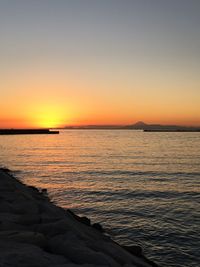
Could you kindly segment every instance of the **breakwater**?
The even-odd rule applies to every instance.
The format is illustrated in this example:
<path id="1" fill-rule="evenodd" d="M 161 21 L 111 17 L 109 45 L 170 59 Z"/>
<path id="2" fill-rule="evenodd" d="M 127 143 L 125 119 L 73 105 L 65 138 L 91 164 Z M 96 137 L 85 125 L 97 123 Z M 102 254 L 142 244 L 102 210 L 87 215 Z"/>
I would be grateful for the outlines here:
<path id="1" fill-rule="evenodd" d="M 4 169 L 0 169 L 0 262 L 2 267 L 23 267 L 27 266 L 42 267 L 54 267 L 103 266 L 111 266 L 115 267 L 124 266 L 147 267 L 158 266 L 143 255 L 142 250 L 139 246 L 134 246 L 122 247 L 105 234 L 101 226 L 98 223 L 91 225 L 89 218 L 76 216 L 72 211 L 63 209 L 53 204 L 48 197 L 46 190 L 39 190 L 34 187 L 25 185 L 12 176 L 9 170 Z"/>
<path id="2" fill-rule="evenodd" d="M 59 134 L 59 131 L 52 130 L 46 129 L 0 129 L 0 135 L 25 135 L 29 134 L 27 135 L 38 134 Z"/>

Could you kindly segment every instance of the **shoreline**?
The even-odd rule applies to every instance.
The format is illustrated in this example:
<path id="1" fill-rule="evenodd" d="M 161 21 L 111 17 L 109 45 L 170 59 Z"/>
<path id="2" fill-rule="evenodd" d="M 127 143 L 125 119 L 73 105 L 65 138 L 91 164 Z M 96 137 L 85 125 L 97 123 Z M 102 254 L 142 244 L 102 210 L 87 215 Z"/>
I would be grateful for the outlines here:
<path id="1" fill-rule="evenodd" d="M 96 223 L 92 224 L 88 218 L 78 216 L 71 211 L 59 207 L 52 203 L 48 196 L 47 189 L 39 190 L 32 186 L 25 185 L 12 175 L 9 169 L 0 168 L 0 241 L 0 262 L 6 262 L 1 266 L 20 267 L 30 266 L 39 267 L 74 267 L 83 266 L 87 267 L 98 266 L 117 266 L 156 267 L 157 265 L 143 255 L 142 248 L 138 246 L 121 246 L 105 234 L 100 224 Z M 12 257 L 13 252 L 15 253 L 15 257 Z"/>

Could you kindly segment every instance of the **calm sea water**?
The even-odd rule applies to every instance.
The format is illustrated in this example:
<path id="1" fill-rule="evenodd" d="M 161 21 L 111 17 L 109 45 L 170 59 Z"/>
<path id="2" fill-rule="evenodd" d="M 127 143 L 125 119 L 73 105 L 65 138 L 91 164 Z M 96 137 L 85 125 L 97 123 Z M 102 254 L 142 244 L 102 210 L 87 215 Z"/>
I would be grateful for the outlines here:
<path id="1" fill-rule="evenodd" d="M 57 135 L 0 136 L 0 165 L 5 166 L 12 169 L 18 177 L 27 183 L 38 187 L 47 188 L 54 201 L 63 207 L 70 208 L 79 214 L 90 217 L 93 222 L 100 222 L 113 238 L 123 244 L 140 244 L 144 249 L 144 253 L 162 266 L 191 267 L 200 266 L 199 250 L 200 244 L 200 133 L 151 133 L 136 131 L 104 130 L 66 130 Z"/>

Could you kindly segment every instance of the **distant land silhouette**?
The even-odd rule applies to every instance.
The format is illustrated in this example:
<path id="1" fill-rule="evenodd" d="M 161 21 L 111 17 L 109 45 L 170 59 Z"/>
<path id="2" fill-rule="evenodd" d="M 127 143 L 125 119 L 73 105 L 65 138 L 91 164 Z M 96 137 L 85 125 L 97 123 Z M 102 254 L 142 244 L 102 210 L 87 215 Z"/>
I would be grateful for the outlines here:
<path id="1" fill-rule="evenodd" d="M 140 129 L 144 131 L 148 131 L 161 132 L 161 131 L 166 132 L 172 132 L 183 131 L 187 132 L 200 131 L 200 127 L 192 127 L 184 126 L 174 125 L 170 125 L 152 124 L 147 124 L 141 121 L 138 122 L 132 125 L 125 126 L 125 128 L 132 129 Z"/>
<path id="2" fill-rule="evenodd" d="M 136 122 L 136 123 L 128 125 L 94 125 L 74 126 L 65 126 L 64 129 L 83 129 L 87 130 L 91 129 L 96 130 L 94 129 L 105 130 L 142 130 L 146 132 L 200 132 L 200 125 L 199 127 L 172 125 L 151 124 L 148 124 L 142 121 L 141 121 Z"/>

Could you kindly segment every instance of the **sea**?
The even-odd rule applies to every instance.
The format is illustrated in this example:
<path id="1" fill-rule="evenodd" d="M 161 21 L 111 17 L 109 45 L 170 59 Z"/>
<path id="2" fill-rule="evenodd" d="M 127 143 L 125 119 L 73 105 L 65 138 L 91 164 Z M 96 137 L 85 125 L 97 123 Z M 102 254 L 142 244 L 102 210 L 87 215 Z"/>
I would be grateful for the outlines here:
<path id="1" fill-rule="evenodd" d="M 163 267 L 200 267 L 200 132 L 147 132 L 132 130 L 61 130 L 59 135 L 26 135 L 0 136 L 0 166 L 10 168 L 15 175 L 25 183 L 41 188 L 46 188 L 51 198 L 56 204 L 69 209 L 80 215 L 89 217 L 93 223 L 99 222 L 109 235 L 116 241 L 123 245 L 141 245 L 145 255 Z"/>

